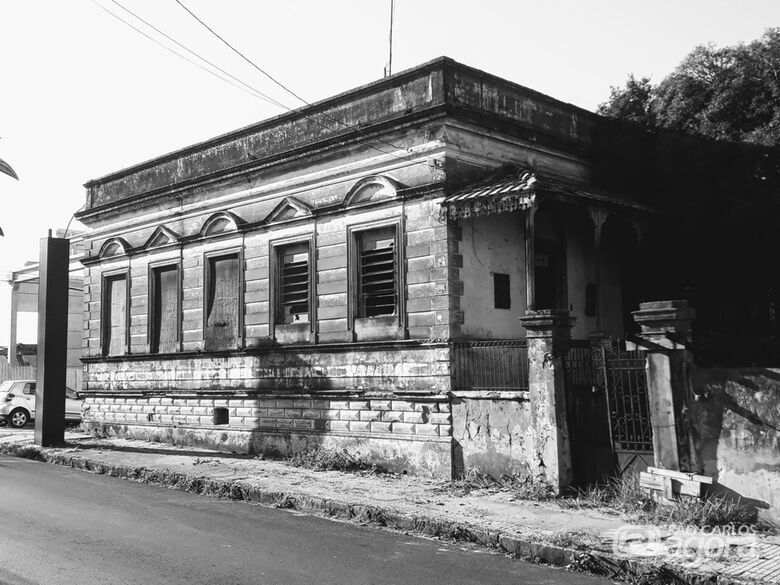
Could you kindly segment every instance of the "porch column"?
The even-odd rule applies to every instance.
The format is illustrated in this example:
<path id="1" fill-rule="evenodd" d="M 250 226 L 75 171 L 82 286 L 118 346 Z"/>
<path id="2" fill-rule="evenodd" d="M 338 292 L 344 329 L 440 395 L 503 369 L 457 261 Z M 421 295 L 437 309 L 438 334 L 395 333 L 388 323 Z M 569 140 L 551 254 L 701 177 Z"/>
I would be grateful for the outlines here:
<path id="1" fill-rule="evenodd" d="M 602 337 L 601 282 L 602 263 L 601 248 L 602 232 L 604 224 L 608 217 L 608 212 L 600 208 L 589 208 L 589 212 L 594 228 L 594 247 L 595 273 L 594 277 L 595 293 L 595 316 L 596 320 L 595 329 L 596 337 Z"/>
<path id="2" fill-rule="evenodd" d="M 10 281 L 11 291 L 11 299 L 10 314 L 8 347 L 7 360 L 10 366 L 17 365 L 17 337 L 18 307 L 19 282 Z"/>
<path id="3" fill-rule="evenodd" d="M 691 432 L 691 422 L 688 418 L 689 382 L 689 369 L 692 364 L 692 355 L 687 348 L 691 340 L 691 323 L 695 316 L 695 309 L 689 308 L 686 299 L 640 303 L 640 310 L 633 312 L 634 318 L 641 328 L 639 348 L 647 351 L 647 374 L 650 415 L 652 429 L 655 467 L 675 471 L 698 472 Z"/>
<path id="4" fill-rule="evenodd" d="M 564 361 L 570 338 L 574 319 L 564 310 L 529 310 L 520 320 L 527 333 L 529 372 L 529 385 L 531 420 L 533 435 L 532 447 L 533 459 L 530 463 L 534 478 L 549 484 L 559 493 L 569 486 L 572 480 L 570 445 L 567 417 L 564 375 Z"/>
<path id="5" fill-rule="evenodd" d="M 536 305 L 535 299 L 535 221 L 536 205 L 532 205 L 527 211 L 525 218 L 525 265 L 526 287 L 526 297 L 527 295 L 526 307 L 528 311 L 534 310 Z"/>

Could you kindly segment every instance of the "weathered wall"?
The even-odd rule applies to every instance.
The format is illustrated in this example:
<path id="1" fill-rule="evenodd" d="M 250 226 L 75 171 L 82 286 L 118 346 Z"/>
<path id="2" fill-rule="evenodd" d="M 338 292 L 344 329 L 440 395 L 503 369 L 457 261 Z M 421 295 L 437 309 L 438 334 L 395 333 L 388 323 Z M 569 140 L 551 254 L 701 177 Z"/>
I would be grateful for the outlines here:
<path id="1" fill-rule="evenodd" d="M 191 353 L 166 356 L 164 360 L 151 356 L 90 361 L 85 368 L 85 391 L 97 393 L 120 392 L 153 393 L 251 391 L 265 390 L 310 391 L 422 392 L 428 394 L 441 394 L 449 390 L 449 349 L 443 344 L 430 345 L 378 343 L 368 345 L 340 347 L 328 346 L 269 349 L 240 354 L 225 352 L 213 354 Z"/>
<path id="2" fill-rule="evenodd" d="M 749 369 L 700 369 L 695 372 L 692 387 L 698 398 L 693 403 L 691 416 L 694 426 L 698 453 L 705 474 L 713 476 L 724 489 L 749 500 L 755 500 L 756 505 L 776 520 L 780 520 L 780 369 L 753 368 Z"/>
<path id="3" fill-rule="evenodd" d="M 517 318 L 525 313 L 526 301 L 524 235 L 524 212 L 514 212 L 509 214 L 472 218 L 461 222 L 462 237 L 461 248 L 463 263 L 462 275 L 463 283 L 463 296 L 461 301 L 464 323 L 461 330 L 465 337 L 482 338 L 522 338 L 526 334 Z M 493 273 L 501 273 L 510 275 L 510 285 L 511 309 L 494 309 Z"/>
<path id="4" fill-rule="evenodd" d="M 518 392 L 510 397 L 510 393 L 476 393 L 462 392 L 452 398 L 453 464 L 457 475 L 473 469 L 497 478 L 505 475 L 526 477 L 530 471 L 529 463 L 531 452 L 531 425 L 529 404 L 525 392 Z"/>
<path id="5" fill-rule="evenodd" d="M 273 394 L 254 395 L 245 393 L 211 395 L 192 393 L 144 396 L 118 392 L 110 394 L 88 394 L 85 399 L 84 428 L 123 436 L 188 445 L 198 445 L 232 452 L 283 455 L 298 447 L 347 447 L 352 454 L 396 472 L 409 472 L 446 478 L 451 476 L 450 455 L 451 416 L 448 398 L 381 395 Z M 228 409 L 228 424 L 215 424 L 214 408 Z"/>

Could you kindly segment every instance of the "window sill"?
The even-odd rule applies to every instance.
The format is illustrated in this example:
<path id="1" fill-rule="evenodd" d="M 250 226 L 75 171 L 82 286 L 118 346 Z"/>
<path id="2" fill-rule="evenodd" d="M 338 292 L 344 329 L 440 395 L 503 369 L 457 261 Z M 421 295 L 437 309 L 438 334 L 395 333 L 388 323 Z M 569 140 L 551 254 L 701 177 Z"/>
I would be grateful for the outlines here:
<path id="1" fill-rule="evenodd" d="M 284 345 L 293 344 L 307 344 L 311 343 L 312 336 L 311 329 L 311 324 L 307 322 L 276 325 L 274 329 L 274 338 L 276 343 Z"/>
<path id="2" fill-rule="evenodd" d="M 399 319 L 398 315 L 355 318 L 353 328 L 355 341 L 396 340 L 404 338 L 404 332 L 399 323 Z"/>

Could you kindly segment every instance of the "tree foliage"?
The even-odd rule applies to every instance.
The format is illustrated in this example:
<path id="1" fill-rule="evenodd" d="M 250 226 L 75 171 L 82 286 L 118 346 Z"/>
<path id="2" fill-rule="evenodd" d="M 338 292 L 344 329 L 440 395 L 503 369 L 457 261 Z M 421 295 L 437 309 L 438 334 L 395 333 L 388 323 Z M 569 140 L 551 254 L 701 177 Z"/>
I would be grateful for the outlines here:
<path id="1" fill-rule="evenodd" d="M 597 109 L 600 114 L 616 118 L 631 120 L 650 127 L 660 127 L 717 139 L 773 146 L 780 146 L 780 28 L 770 28 L 758 39 L 750 43 L 721 48 L 710 46 L 697 46 L 670 75 L 654 86 L 647 77 L 638 79 L 630 75 L 624 88 L 612 87 L 610 98 Z"/>

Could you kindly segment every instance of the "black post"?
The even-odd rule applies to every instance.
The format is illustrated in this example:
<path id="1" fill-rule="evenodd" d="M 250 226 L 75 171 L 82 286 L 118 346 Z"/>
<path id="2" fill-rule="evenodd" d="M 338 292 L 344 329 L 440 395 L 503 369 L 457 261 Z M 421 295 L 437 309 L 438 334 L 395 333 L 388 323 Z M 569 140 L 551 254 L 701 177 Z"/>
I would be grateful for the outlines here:
<path id="1" fill-rule="evenodd" d="M 49 237 L 41 239 L 39 272 L 37 370 L 36 410 L 35 415 L 35 444 L 41 446 L 50 446 L 64 442 L 66 365 L 67 353 L 67 326 L 69 291 L 69 238 L 51 238 L 51 231 Z"/>

